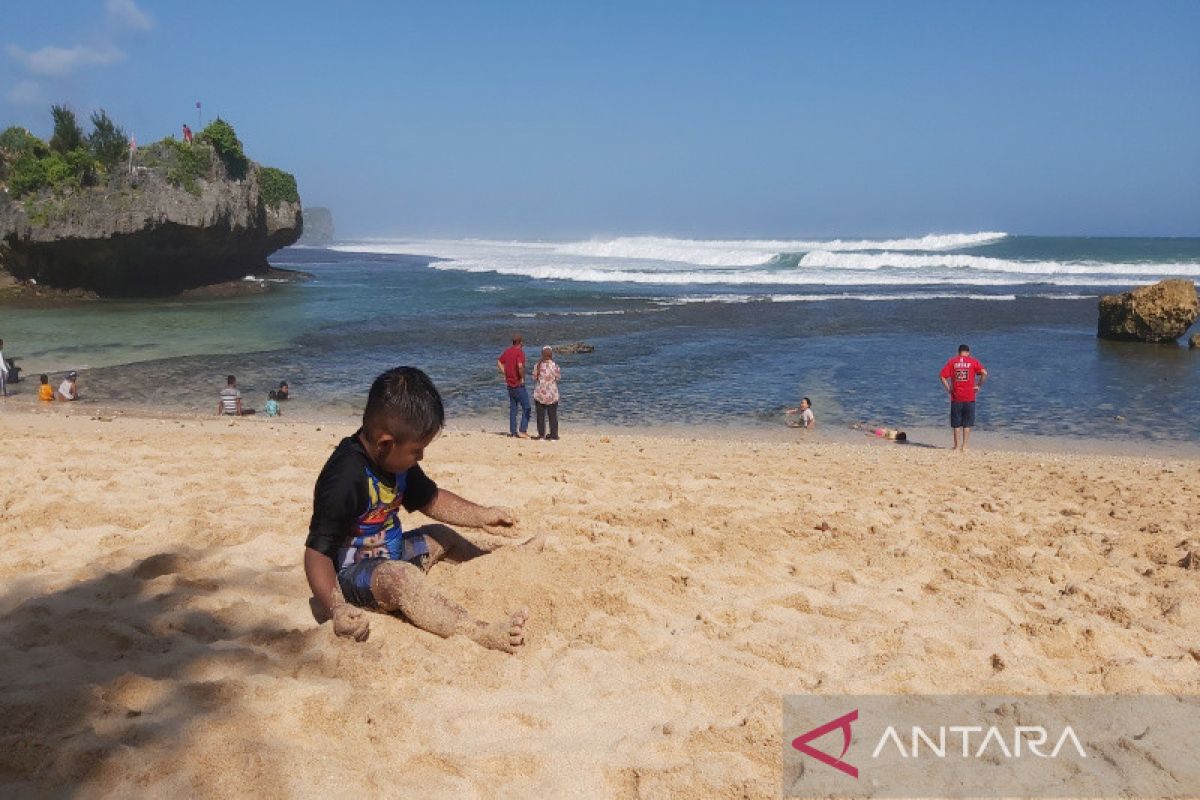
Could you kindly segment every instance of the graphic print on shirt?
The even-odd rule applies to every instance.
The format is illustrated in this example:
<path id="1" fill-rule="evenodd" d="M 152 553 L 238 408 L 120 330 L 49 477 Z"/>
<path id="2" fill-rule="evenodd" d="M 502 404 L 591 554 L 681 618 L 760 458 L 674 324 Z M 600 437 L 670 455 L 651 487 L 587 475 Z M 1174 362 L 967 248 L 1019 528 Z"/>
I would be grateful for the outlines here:
<path id="1" fill-rule="evenodd" d="M 397 474 L 394 489 L 381 482 L 367 466 L 364 470 L 368 480 L 369 508 L 357 519 L 356 534 L 347 538 L 338 552 L 337 565 L 342 568 L 369 558 L 384 558 L 392 560 L 409 560 L 429 553 L 423 535 L 404 534 L 399 515 L 408 472 Z"/>

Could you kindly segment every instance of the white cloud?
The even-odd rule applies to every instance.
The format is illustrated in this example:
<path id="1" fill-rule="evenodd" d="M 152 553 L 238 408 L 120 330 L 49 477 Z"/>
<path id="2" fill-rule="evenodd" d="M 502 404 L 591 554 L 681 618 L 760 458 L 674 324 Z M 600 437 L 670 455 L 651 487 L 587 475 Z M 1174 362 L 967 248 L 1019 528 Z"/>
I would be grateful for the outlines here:
<path id="1" fill-rule="evenodd" d="M 109 19 L 113 22 L 126 27 L 137 30 L 149 30 L 153 25 L 152 19 L 135 4 L 134 0 L 106 0 L 106 9 Z"/>
<path id="2" fill-rule="evenodd" d="M 100 47 L 92 47 L 83 45 L 67 48 L 50 45 L 34 51 L 27 51 L 14 45 L 7 45 L 6 50 L 8 55 L 20 63 L 32 74 L 59 77 L 67 75 L 81 67 L 110 65 L 124 58 L 124 53 L 111 44 Z"/>
<path id="3" fill-rule="evenodd" d="M 39 84 L 34 81 L 28 80 L 23 80 L 13 85 L 6 94 L 6 99 L 14 104 L 31 105 L 37 105 L 43 102 Z"/>

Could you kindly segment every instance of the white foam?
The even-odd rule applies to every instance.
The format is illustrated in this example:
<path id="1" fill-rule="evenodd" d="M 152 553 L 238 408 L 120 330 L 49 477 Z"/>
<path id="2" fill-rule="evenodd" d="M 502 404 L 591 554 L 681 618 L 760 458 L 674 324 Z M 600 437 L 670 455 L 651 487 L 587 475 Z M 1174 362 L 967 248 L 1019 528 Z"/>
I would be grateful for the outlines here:
<path id="1" fill-rule="evenodd" d="M 700 270 L 677 269 L 665 271 L 635 270 L 589 267 L 567 264 L 532 264 L 515 261 L 463 261 L 436 262 L 430 266 L 439 270 L 499 274 L 545 280 L 598 283 L 621 283 L 682 286 L 692 285 L 867 286 L 907 286 L 949 284 L 975 286 L 1012 286 L 1036 283 L 1055 285 L 1094 285 L 1099 282 L 1093 274 L 1066 275 L 994 272 L 987 274 L 958 273 L 949 275 L 913 270 L 908 274 L 867 269 L 798 269 L 773 271 L 752 269 Z M 1120 279 L 1121 284 L 1146 284 L 1156 282 L 1154 277 L 1135 278 L 1127 275 Z"/>
<path id="2" fill-rule="evenodd" d="M 1002 272 L 1036 276 L 1057 275 L 1123 276 L 1128 275 L 1200 277 L 1200 262 L 1169 263 L 1154 262 L 1140 263 L 1135 262 L 1059 261 L 1033 261 L 1011 260 L 963 254 L 909 254 L 886 252 L 877 254 L 833 252 L 825 250 L 807 252 L 799 262 L 799 268 L 817 268 L 847 270 L 909 269 L 972 270 L 984 272 Z"/>
<path id="3" fill-rule="evenodd" d="M 963 248 L 999 240 L 1007 235 L 996 231 L 969 234 L 933 234 L 915 238 L 878 240 L 698 240 L 657 237 L 626 237 L 570 243 L 557 246 L 554 252 L 563 255 L 674 262 L 717 267 L 757 266 L 766 264 L 781 254 L 806 252 L 817 249 L 829 251 L 894 250 L 900 251 L 913 250 L 925 251 Z"/>
<path id="4" fill-rule="evenodd" d="M 656 300 L 657 304 L 667 306 L 710 303 L 739 304 L 761 302 L 780 303 L 803 302 L 818 302 L 838 300 L 871 301 L 910 301 L 936 299 L 964 299 L 980 301 L 1015 301 L 1018 295 L 1012 294 L 995 295 L 949 292 L 923 293 L 901 293 L 855 294 L 849 292 L 832 294 L 783 294 L 751 295 L 721 294 L 701 296 L 690 296 Z"/>

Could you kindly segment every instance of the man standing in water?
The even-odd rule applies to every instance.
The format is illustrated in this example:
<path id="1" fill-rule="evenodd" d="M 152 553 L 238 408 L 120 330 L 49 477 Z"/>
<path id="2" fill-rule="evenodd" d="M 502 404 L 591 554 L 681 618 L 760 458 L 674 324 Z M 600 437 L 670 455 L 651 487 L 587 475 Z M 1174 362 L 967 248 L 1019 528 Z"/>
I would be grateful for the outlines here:
<path id="1" fill-rule="evenodd" d="M 959 433 L 962 428 L 961 450 L 966 451 L 970 432 L 975 420 L 976 395 L 988 377 L 988 373 L 981 363 L 970 355 L 970 347 L 966 344 L 961 344 L 958 349 L 958 355 L 950 359 L 943 368 L 940 374 L 941 383 L 950 395 L 951 404 L 950 419 L 954 440 L 954 449 L 960 449 Z"/>
<path id="2" fill-rule="evenodd" d="M 509 436 L 528 439 L 527 431 L 531 412 L 529 396 L 524 383 L 526 362 L 523 347 L 523 337 L 515 334 L 512 339 L 512 346 L 506 349 L 497 360 L 497 367 L 505 379 L 509 401 Z M 518 428 L 517 413 L 518 405 L 522 411 Z"/>

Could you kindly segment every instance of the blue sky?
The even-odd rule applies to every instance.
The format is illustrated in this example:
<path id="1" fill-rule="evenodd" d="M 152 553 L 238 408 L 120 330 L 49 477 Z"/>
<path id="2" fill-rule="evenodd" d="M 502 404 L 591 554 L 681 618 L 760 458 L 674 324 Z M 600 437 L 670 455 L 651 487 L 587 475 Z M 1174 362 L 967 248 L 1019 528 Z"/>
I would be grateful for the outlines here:
<path id="1" fill-rule="evenodd" d="M 101 106 L 145 143 L 196 123 L 194 103 L 233 122 L 253 159 L 295 172 L 305 203 L 332 207 L 340 235 L 447 235 L 553 237 L 649 233 L 710 238 L 912 234 L 985 230 L 1043 234 L 1200 236 L 1200 3 L 1195 2 L 483 3 L 153 2 L 149 0 L 62 0 L 6 4 L 0 38 L 0 121 L 48 135 L 50 102 L 67 102 L 83 116 Z"/>

